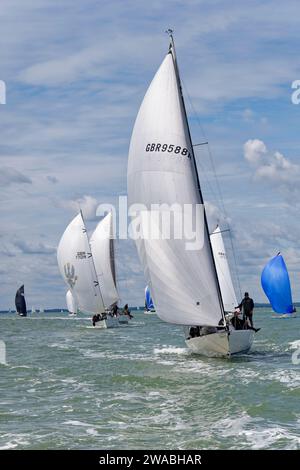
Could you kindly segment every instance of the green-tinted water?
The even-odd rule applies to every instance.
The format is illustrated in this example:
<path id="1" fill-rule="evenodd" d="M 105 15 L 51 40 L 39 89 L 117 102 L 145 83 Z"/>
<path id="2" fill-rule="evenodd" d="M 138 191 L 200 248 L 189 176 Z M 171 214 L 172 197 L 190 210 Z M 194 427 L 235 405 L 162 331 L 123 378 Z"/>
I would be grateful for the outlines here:
<path id="1" fill-rule="evenodd" d="M 296 347 L 300 347 L 300 318 L 288 319 L 273 319 L 269 310 L 256 309 L 255 324 L 263 328 L 256 336 L 251 354 L 231 359 L 208 359 L 193 355 L 186 349 L 181 328 L 162 323 L 155 315 L 149 316 L 136 312 L 134 319 L 128 327 L 108 330 L 93 330 L 87 318 L 70 318 L 63 314 L 37 314 L 28 318 L 17 318 L 13 315 L 0 315 L 0 338 L 7 343 L 7 366 L 0 365 L 0 448 L 33 449 L 108 449 L 187 448 L 234 449 L 251 448 L 294 449 L 300 447 L 300 366 L 292 363 L 291 356 Z"/>

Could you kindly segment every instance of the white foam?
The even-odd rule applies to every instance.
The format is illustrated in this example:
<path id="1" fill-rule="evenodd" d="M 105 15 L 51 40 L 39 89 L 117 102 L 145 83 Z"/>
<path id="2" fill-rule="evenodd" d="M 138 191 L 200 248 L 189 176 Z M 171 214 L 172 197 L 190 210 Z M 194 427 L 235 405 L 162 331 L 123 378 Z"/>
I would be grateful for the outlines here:
<path id="1" fill-rule="evenodd" d="M 296 349 L 300 348 L 300 339 L 298 340 L 296 340 L 288 343 L 291 349 Z"/>
<path id="2" fill-rule="evenodd" d="M 97 430 L 93 428 L 88 428 L 86 431 L 86 433 L 90 435 L 97 436 L 98 434 Z"/>
<path id="3" fill-rule="evenodd" d="M 277 381 L 281 383 L 286 385 L 289 388 L 296 388 L 300 387 L 300 371 L 296 370 L 281 370 L 272 373 L 267 376 L 267 380 Z"/>
<path id="4" fill-rule="evenodd" d="M 262 418 L 253 418 L 244 412 L 241 416 L 234 419 L 226 418 L 217 423 L 217 427 L 223 437 L 231 437 L 236 438 L 237 436 L 241 437 L 244 443 L 239 445 L 238 442 L 231 448 L 236 448 L 236 444 L 240 447 L 250 447 L 254 450 L 263 449 L 272 449 L 276 443 L 281 440 L 287 441 L 283 448 L 289 449 L 298 448 L 300 441 L 299 435 L 293 434 L 288 430 L 279 425 L 272 424 L 268 426 Z"/>
<path id="5" fill-rule="evenodd" d="M 158 348 L 154 348 L 154 354 L 171 354 L 184 355 L 189 354 L 189 350 L 187 348 L 183 348 L 168 346 L 169 347 Z"/>
<path id="6" fill-rule="evenodd" d="M 88 427 L 90 427 L 90 424 L 86 423 L 76 420 L 67 420 L 69 421 L 65 421 L 63 424 L 75 426 Z"/>

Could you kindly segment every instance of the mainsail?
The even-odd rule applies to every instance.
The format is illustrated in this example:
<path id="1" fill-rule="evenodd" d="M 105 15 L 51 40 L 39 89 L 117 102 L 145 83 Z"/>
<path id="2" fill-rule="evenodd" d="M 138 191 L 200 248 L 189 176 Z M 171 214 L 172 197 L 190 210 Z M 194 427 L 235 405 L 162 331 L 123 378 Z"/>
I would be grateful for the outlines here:
<path id="1" fill-rule="evenodd" d="M 148 284 L 145 289 L 145 306 L 147 310 L 149 310 L 154 309 L 153 299 L 152 301 L 150 290 Z"/>
<path id="2" fill-rule="evenodd" d="M 286 314 L 290 314 L 295 311 L 293 306 L 290 282 L 288 271 L 282 255 L 279 253 L 270 260 L 264 268 L 261 275 L 261 281 L 262 287 L 271 304 L 273 310 L 277 313 Z"/>
<path id="3" fill-rule="evenodd" d="M 72 293 L 78 301 L 78 307 L 83 311 L 93 313 L 101 313 L 105 311 L 104 305 L 95 268 L 83 218 L 80 212 L 71 222 L 66 229 L 60 241 L 57 251 L 57 256 L 59 268 L 62 276 Z"/>
<path id="4" fill-rule="evenodd" d="M 221 231 L 219 226 L 217 226 L 210 236 L 217 271 L 223 302 L 224 308 L 226 312 L 234 312 L 235 308 L 238 304 L 233 284 L 229 267 L 228 262 L 227 256 Z"/>
<path id="5" fill-rule="evenodd" d="M 136 221 L 142 236 L 136 243 L 146 280 L 149 285 L 157 312 L 161 319 L 173 323 L 189 325 L 206 325 L 217 326 L 224 317 L 224 313 L 219 285 L 210 242 L 205 213 L 197 230 L 203 237 L 203 245 L 195 250 L 186 250 L 188 241 L 184 236 L 179 239 L 172 234 L 167 240 L 164 236 L 156 237 L 146 236 L 148 223 L 153 219 L 152 204 L 165 205 L 161 212 L 168 212 L 168 208 L 175 203 L 183 209 L 185 204 L 193 209 L 192 222 L 196 222 L 197 206 L 203 207 L 203 203 L 195 161 L 179 79 L 173 42 L 169 52 L 162 63 L 150 85 L 139 110 L 135 123 L 130 144 L 128 167 L 128 189 L 129 207 L 133 204 L 143 204 L 145 209 L 136 212 Z"/>
<path id="6" fill-rule="evenodd" d="M 17 313 L 23 316 L 27 316 L 27 312 L 26 303 L 24 295 L 24 285 L 22 285 L 17 291 L 15 297 L 15 304 Z"/>
<path id="7" fill-rule="evenodd" d="M 108 308 L 114 304 L 119 300 L 119 296 L 116 286 L 114 250 L 113 217 L 110 211 L 98 224 L 90 239 L 91 250 L 102 295 L 105 307 Z"/>
<path id="8" fill-rule="evenodd" d="M 66 294 L 66 300 L 67 308 L 70 313 L 76 314 L 78 311 L 77 303 L 75 298 L 71 290 L 69 289 Z"/>

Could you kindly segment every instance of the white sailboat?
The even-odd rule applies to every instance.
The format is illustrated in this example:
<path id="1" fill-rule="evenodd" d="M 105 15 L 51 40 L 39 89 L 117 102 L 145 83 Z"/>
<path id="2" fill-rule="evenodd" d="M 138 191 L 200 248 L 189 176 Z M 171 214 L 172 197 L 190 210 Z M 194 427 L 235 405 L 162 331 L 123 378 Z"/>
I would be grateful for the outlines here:
<path id="1" fill-rule="evenodd" d="M 78 307 L 81 311 L 97 315 L 102 319 L 96 323 L 98 328 L 105 328 L 118 326 L 118 322 L 106 315 L 104 302 L 99 285 L 86 229 L 81 211 L 71 222 L 66 229 L 59 243 L 57 251 L 57 256 L 59 268 L 62 276 L 78 303 Z"/>
<path id="2" fill-rule="evenodd" d="M 167 239 L 163 237 L 150 237 L 146 235 L 149 225 L 154 226 L 159 233 L 159 227 L 155 227 L 152 205 L 165 205 L 164 210 L 176 203 L 183 208 L 185 204 L 195 209 L 193 213 L 197 213 L 197 206 L 203 207 L 203 200 L 180 82 L 173 39 L 172 34 L 169 51 L 162 63 L 150 85 L 139 110 L 135 123 L 130 144 L 128 167 L 128 188 L 129 206 L 142 203 L 145 208 L 137 212 L 136 221 L 141 237 L 135 240 L 146 279 L 149 285 L 158 316 L 165 321 L 186 326 L 186 343 L 193 352 L 209 356 L 228 356 L 250 350 L 253 339 L 253 330 L 235 330 L 227 325 L 219 281 L 209 235 L 205 211 L 201 226 L 198 226 L 199 235 L 203 235 L 202 247 L 195 250 L 186 250 L 186 238 L 179 239 L 173 235 Z M 201 335 L 190 337 L 191 326 L 195 326 Z"/>
<path id="3" fill-rule="evenodd" d="M 76 316 L 78 312 L 78 307 L 77 302 L 71 290 L 69 289 L 66 294 L 66 300 L 67 308 L 69 312 L 69 316 Z"/>
<path id="4" fill-rule="evenodd" d="M 102 294 L 104 304 L 107 312 L 111 312 L 113 307 L 117 304 L 120 298 L 117 288 L 115 258 L 114 238 L 113 217 L 112 212 L 109 212 L 98 224 L 90 239 L 91 250 L 96 270 L 97 277 Z M 120 324 L 128 324 L 128 318 L 124 315 L 119 315 L 117 318 Z"/>

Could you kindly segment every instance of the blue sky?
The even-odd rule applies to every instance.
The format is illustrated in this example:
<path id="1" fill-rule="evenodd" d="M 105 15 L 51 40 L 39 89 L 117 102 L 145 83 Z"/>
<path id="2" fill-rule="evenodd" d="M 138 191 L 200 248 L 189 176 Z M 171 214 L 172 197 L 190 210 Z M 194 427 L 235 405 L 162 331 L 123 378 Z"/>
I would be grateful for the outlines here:
<path id="1" fill-rule="evenodd" d="M 143 2 L 139 1 L 49 0 L 0 0 L 0 79 L 7 83 L 7 105 L 0 105 L 0 208 L 1 218 L 0 241 L 0 309 L 12 306 L 16 289 L 24 281 L 29 305 L 51 307 L 64 304 L 65 287 L 59 275 L 56 260 L 56 246 L 65 227 L 75 214 L 80 200 L 90 231 L 96 225 L 94 213 L 98 203 L 115 202 L 119 194 L 126 194 L 126 174 L 128 146 L 135 117 L 146 89 L 167 50 L 168 39 L 164 32 L 167 27 L 174 28 L 179 62 L 194 142 L 208 138 L 234 240 L 242 290 L 248 289 L 256 301 L 266 300 L 260 288 L 260 273 L 267 260 L 281 250 L 288 265 L 295 299 L 300 301 L 299 210 L 300 185 L 299 142 L 300 106 L 291 103 L 291 83 L 300 77 L 300 63 L 298 51 L 300 4 L 296 1 L 206 1 L 184 0 Z M 117 248 L 120 288 L 123 301 L 143 304 L 144 280 L 132 241 L 120 241 Z M 196 153 L 211 226 L 218 220 L 225 224 L 207 148 L 201 147 Z"/>

